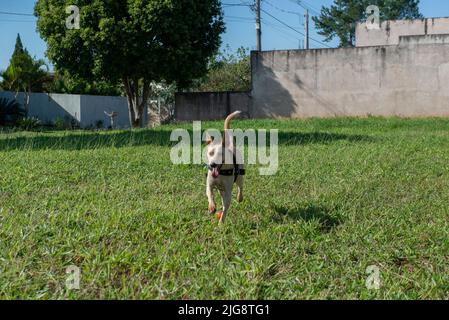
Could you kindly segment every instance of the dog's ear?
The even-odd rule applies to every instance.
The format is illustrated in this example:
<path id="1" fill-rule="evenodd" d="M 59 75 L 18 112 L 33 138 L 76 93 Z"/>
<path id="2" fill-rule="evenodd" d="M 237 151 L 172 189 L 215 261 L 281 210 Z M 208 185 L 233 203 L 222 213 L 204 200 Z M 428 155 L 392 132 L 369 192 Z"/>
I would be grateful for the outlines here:
<path id="1" fill-rule="evenodd" d="M 203 141 L 208 145 L 214 144 L 220 142 L 221 142 L 221 135 L 220 131 L 212 129 L 208 129 L 203 135 Z"/>
<path id="2" fill-rule="evenodd" d="M 206 145 L 209 145 L 213 143 L 214 139 L 214 137 L 209 135 L 209 133 L 206 137 Z"/>

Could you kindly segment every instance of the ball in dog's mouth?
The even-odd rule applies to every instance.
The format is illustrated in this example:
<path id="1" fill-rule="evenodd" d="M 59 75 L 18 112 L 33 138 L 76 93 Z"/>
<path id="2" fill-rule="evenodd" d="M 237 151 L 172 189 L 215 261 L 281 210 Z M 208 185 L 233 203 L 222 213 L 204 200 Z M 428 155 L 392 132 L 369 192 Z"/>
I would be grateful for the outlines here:
<path id="1" fill-rule="evenodd" d="M 212 177 L 214 178 L 218 178 L 219 174 L 219 169 L 215 167 L 215 168 L 212 169 Z"/>

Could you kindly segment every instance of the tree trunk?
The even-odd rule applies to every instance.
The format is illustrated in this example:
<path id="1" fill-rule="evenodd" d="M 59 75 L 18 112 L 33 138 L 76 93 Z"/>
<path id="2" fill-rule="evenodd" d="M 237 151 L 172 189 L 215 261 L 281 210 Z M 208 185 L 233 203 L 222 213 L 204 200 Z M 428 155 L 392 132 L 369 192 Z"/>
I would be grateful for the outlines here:
<path id="1" fill-rule="evenodd" d="M 122 79 L 125 89 L 127 97 L 130 122 L 131 128 L 139 128 L 146 127 L 146 124 L 144 122 L 145 117 L 144 112 L 146 109 L 149 97 L 150 97 L 151 91 L 150 81 L 146 79 L 132 79 L 128 77 L 123 77 Z M 140 87 L 142 87 L 142 94 L 140 97 Z"/>
<path id="2" fill-rule="evenodd" d="M 25 116 L 27 119 L 29 115 L 29 107 L 31 92 L 31 90 L 27 91 L 25 89 L 24 96 L 25 94 L 24 100 Z"/>

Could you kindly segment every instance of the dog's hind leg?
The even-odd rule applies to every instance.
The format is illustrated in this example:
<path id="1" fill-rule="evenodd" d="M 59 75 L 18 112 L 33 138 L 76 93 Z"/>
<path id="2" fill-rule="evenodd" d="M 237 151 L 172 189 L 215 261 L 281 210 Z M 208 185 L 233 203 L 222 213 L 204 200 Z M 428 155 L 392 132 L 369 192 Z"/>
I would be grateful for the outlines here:
<path id="1" fill-rule="evenodd" d="M 231 204 L 232 196 L 232 188 L 229 189 L 229 190 L 221 192 L 222 198 L 223 208 L 223 212 L 222 216 L 220 220 L 220 223 L 224 223 L 229 209 Z"/>

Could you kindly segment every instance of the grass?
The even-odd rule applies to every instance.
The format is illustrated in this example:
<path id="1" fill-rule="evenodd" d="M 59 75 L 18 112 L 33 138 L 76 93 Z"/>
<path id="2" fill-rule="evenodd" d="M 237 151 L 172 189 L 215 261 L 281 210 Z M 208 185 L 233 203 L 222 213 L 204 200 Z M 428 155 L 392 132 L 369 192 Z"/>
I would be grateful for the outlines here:
<path id="1" fill-rule="evenodd" d="M 8 133 L 0 134 L 0 299 L 198 299 L 449 299 L 449 119 L 395 119 L 367 118 L 294 121 L 235 121 L 233 127 L 279 129 L 279 170 L 276 176 L 259 176 L 257 166 L 248 166 L 245 184 L 245 201 L 239 205 L 234 199 L 226 225 L 220 227 L 207 212 L 204 181 L 205 169 L 198 165 L 173 166 L 169 159 L 171 130 L 176 127 L 192 128 L 189 124 L 139 131 Z M 81 290 L 66 290 L 66 268 L 71 265 L 81 268 Z M 380 290 L 366 289 L 366 268 L 371 265 L 379 266 L 381 281 Z M 221 128 L 223 122 L 209 122 L 206 126 Z"/>

